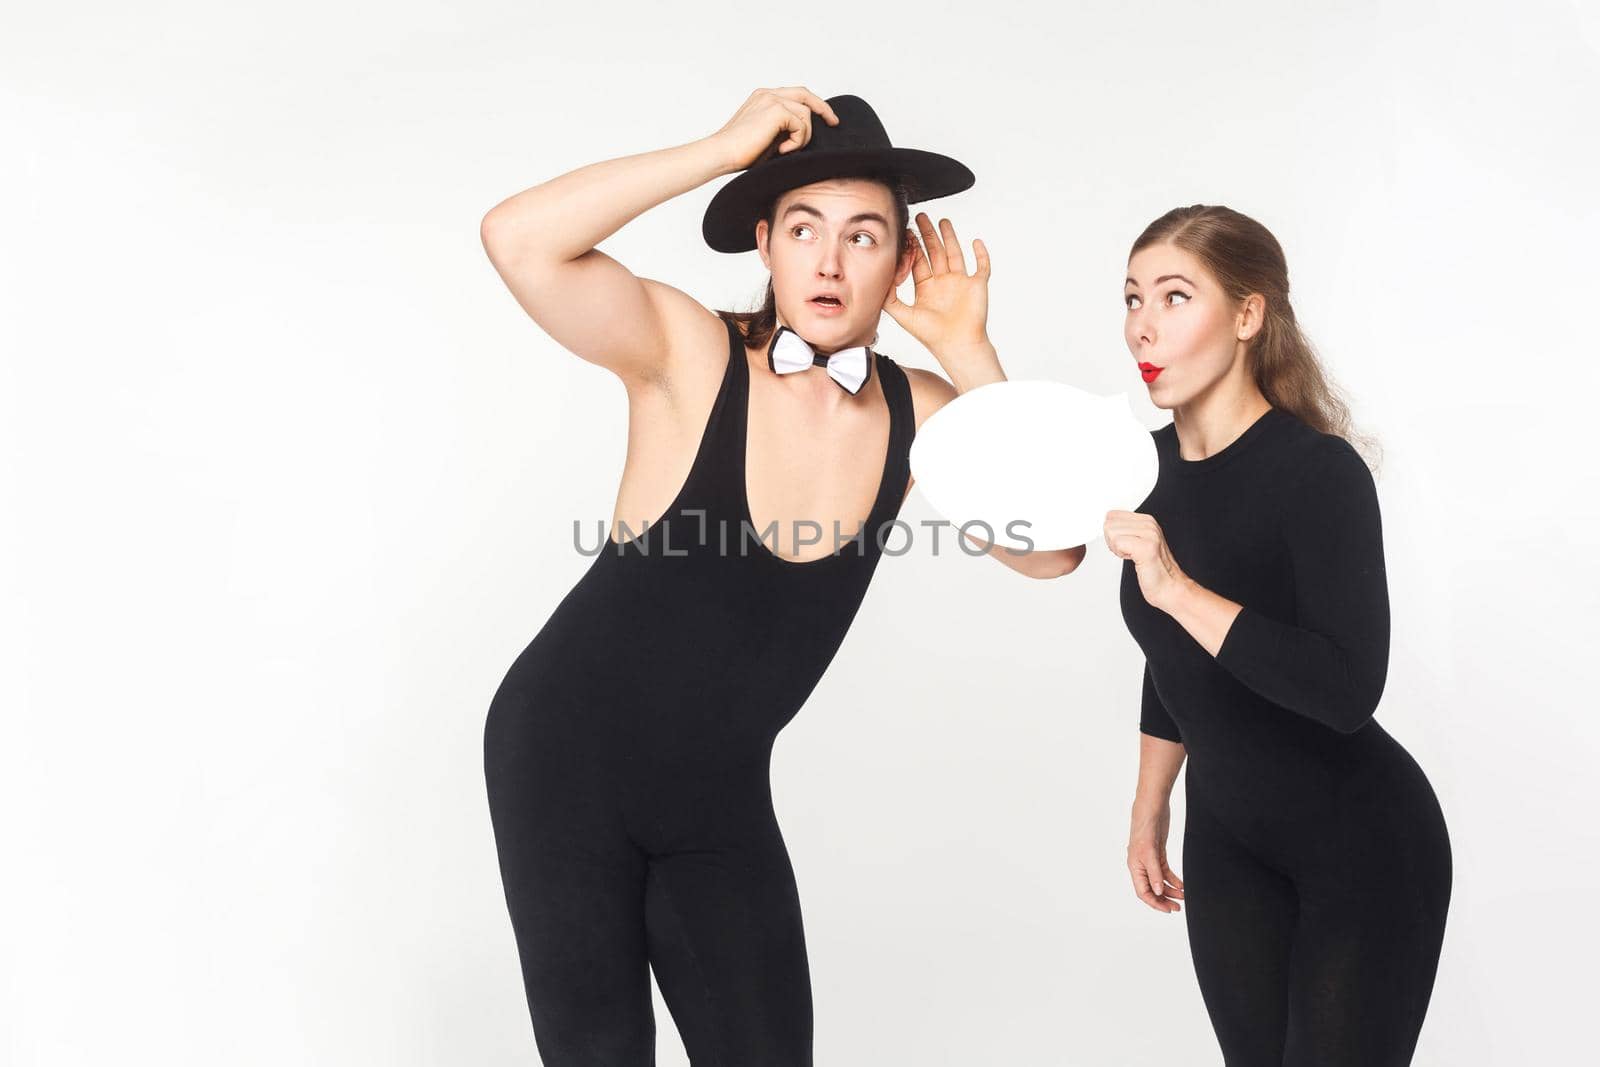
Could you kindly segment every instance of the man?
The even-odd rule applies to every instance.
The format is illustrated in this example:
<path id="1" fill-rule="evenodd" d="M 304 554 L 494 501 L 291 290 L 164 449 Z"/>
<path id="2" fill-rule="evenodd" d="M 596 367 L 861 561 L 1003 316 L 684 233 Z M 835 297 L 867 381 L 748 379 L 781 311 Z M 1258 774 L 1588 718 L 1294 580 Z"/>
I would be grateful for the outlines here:
<path id="1" fill-rule="evenodd" d="M 984 330 L 988 253 L 977 244 L 978 272 L 968 275 L 948 220 L 941 240 L 921 215 L 922 248 L 907 230 L 908 204 L 970 188 L 972 172 L 946 155 L 892 146 L 875 113 L 856 96 L 823 100 L 800 87 L 757 91 L 717 133 L 688 144 L 585 166 L 509 198 L 486 215 L 481 232 L 492 262 L 529 315 L 565 348 L 621 377 L 629 397 L 629 448 L 614 516 L 617 531 L 651 530 L 649 537 L 614 537 L 506 674 L 488 713 L 484 763 L 499 858 L 538 1047 L 546 1066 L 652 1063 L 651 966 L 693 1061 L 763 1065 L 811 1064 L 812 1009 L 798 894 L 771 804 L 768 771 L 772 743 L 820 679 L 854 617 L 910 483 L 908 452 L 917 424 L 961 390 L 1004 377 Z M 594 246 L 642 211 L 718 176 L 741 170 L 707 207 L 702 236 L 718 251 L 758 249 L 772 276 L 765 305 L 753 314 L 715 313 L 672 286 L 635 276 Z M 957 383 L 899 365 L 869 347 L 885 309 L 935 354 Z M 1043 578 L 1069 572 L 1082 560 L 1083 547 L 1059 552 L 990 552 L 1017 570 Z M 900 304 L 894 290 L 911 273 L 918 285 L 915 305 Z"/>

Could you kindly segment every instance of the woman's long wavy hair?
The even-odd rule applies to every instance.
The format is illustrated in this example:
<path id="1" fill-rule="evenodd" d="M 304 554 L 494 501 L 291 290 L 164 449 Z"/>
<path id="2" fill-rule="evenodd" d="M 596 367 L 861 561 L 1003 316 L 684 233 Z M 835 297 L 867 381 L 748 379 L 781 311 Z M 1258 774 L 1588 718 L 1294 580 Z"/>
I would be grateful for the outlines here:
<path id="1" fill-rule="evenodd" d="M 769 273 L 762 303 L 752 311 L 717 310 L 717 314 L 726 321 L 733 323 L 741 329 L 747 344 L 757 348 L 766 344 L 777 327 L 775 296 L 771 277 Z M 889 187 L 894 204 L 896 232 L 905 237 L 909 223 L 909 192 L 904 179 L 883 172 L 848 176 L 859 177 L 878 182 Z M 769 234 L 776 223 L 776 207 L 783 194 L 778 194 L 762 213 L 768 222 Z"/>
<path id="2" fill-rule="evenodd" d="M 1151 223 L 1134 242 L 1128 258 L 1149 246 L 1167 242 L 1195 256 L 1214 276 L 1229 299 L 1239 303 L 1252 293 L 1260 293 L 1265 301 L 1264 323 L 1246 351 L 1247 368 L 1265 399 L 1275 407 L 1285 409 L 1319 431 L 1343 437 L 1362 453 L 1377 454 L 1376 442 L 1368 436 L 1352 433 L 1350 412 L 1341 389 L 1329 380 L 1312 345 L 1298 324 L 1290 299 L 1286 258 L 1278 241 L 1266 227 L 1249 217 L 1222 205 L 1194 205 L 1173 209 Z"/>

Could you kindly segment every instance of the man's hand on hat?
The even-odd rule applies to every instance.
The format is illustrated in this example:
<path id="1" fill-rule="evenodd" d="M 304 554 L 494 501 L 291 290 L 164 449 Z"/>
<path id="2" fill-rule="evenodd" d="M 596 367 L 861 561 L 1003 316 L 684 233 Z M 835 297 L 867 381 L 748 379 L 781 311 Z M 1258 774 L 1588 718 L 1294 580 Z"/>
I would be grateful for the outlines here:
<path id="1" fill-rule="evenodd" d="M 794 87 L 756 89 L 726 124 L 707 139 L 721 146 L 728 172 L 746 169 L 773 150 L 776 141 L 776 154 L 786 154 L 803 146 L 810 140 L 813 113 L 820 114 L 829 125 L 838 125 L 839 119 L 830 105 L 805 87 Z"/>
<path id="2" fill-rule="evenodd" d="M 968 274 L 959 240 L 950 219 L 941 219 L 937 233 L 927 213 L 919 212 L 915 218 L 917 232 L 907 230 L 907 239 L 913 247 L 912 277 L 914 284 L 914 304 L 901 302 L 894 287 L 889 290 L 883 309 L 945 365 L 946 357 L 961 358 L 960 353 L 986 348 L 987 288 L 990 275 L 990 259 L 981 238 L 973 241 L 976 272 Z"/>

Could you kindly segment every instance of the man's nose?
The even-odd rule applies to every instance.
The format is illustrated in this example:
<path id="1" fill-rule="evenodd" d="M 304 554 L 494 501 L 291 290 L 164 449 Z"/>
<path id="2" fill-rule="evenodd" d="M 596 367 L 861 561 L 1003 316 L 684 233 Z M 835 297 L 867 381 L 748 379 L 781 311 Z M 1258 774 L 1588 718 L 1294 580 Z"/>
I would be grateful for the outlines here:
<path id="1" fill-rule="evenodd" d="M 823 252 L 817 266 L 818 273 L 824 277 L 837 278 L 842 274 L 842 266 L 843 258 L 837 247 L 829 245 Z"/>

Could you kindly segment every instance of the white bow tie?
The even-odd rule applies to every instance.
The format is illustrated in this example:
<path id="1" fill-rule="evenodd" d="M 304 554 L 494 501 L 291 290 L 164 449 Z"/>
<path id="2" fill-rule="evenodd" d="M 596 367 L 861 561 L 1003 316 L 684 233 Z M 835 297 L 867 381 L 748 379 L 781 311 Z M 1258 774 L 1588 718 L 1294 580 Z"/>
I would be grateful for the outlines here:
<path id="1" fill-rule="evenodd" d="M 827 357 L 817 354 L 805 340 L 786 326 L 778 326 L 769 347 L 769 367 L 779 375 L 807 370 L 816 365 L 825 365 L 829 376 L 850 394 L 857 394 L 871 375 L 871 350 L 867 345 L 838 350 Z"/>

